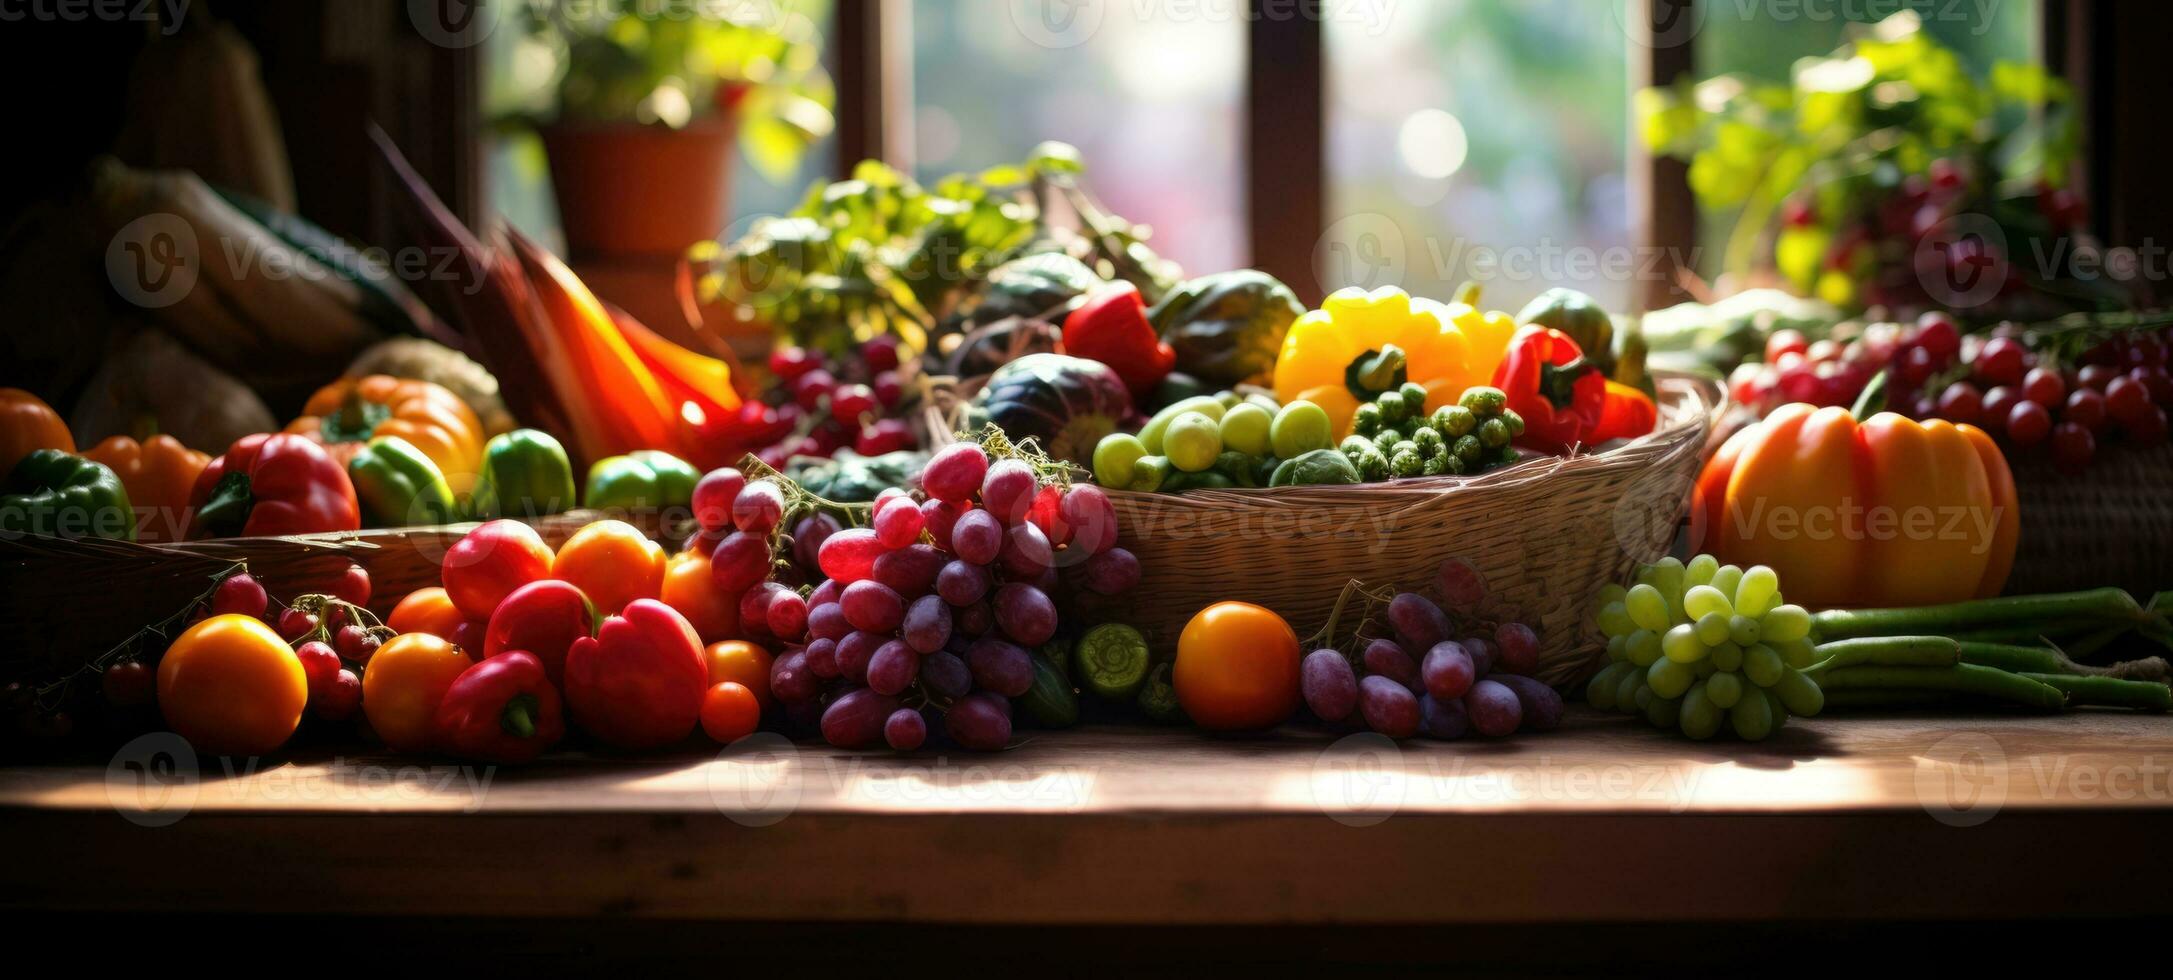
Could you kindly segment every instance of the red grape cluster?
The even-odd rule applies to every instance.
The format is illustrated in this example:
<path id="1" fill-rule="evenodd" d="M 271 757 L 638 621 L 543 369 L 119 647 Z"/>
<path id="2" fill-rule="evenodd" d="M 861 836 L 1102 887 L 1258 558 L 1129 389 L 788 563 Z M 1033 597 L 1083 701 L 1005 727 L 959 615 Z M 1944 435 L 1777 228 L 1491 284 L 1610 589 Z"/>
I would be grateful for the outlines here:
<path id="1" fill-rule="evenodd" d="M 781 382 L 769 402 L 751 400 L 743 405 L 738 423 L 756 456 L 775 469 L 794 456 L 827 457 L 848 446 L 863 456 L 873 456 L 913 447 L 913 432 L 903 419 L 885 416 L 904 400 L 907 374 L 901 363 L 902 346 L 895 337 L 885 334 L 863 343 L 850 363 L 833 361 L 807 348 L 780 346 L 769 355 L 768 368 Z"/>
<path id="2" fill-rule="evenodd" d="M 1827 339 L 1810 344 L 1795 330 L 1776 331 L 1768 341 L 1765 365 L 1745 365 L 1733 380 L 1735 397 L 1765 413 L 1791 400 L 1821 405 L 1850 405 L 1879 368 L 1889 370 L 1889 403 L 1895 410 L 1920 420 L 1934 418 L 1976 425 L 2015 449 L 2048 443 L 2053 460 L 2065 471 L 2079 471 L 2094 458 L 2099 441 L 2118 432 L 2135 446 L 2154 446 L 2165 441 L 2173 398 L 2173 377 L 2166 368 L 2171 335 L 2129 330 L 2084 352 L 2079 369 L 2033 353 L 2016 326 L 2001 326 L 1985 337 L 1962 335 L 1951 316 L 1929 312 L 1910 329 L 1894 324 L 1873 324 L 1846 344 Z"/>
<path id="3" fill-rule="evenodd" d="M 1333 724 L 1358 724 L 1391 738 L 1424 737 L 1450 741 L 1473 731 L 1486 736 L 1504 736 L 1520 730 L 1546 731 L 1560 725 L 1564 701 L 1555 689 L 1528 676 L 1539 666 L 1539 640 L 1533 628 L 1520 622 L 1502 622 L 1487 633 L 1475 620 L 1460 625 L 1435 602 L 1415 592 L 1402 592 L 1390 599 L 1385 613 L 1393 637 L 1366 638 L 1356 661 L 1334 646 L 1314 650 L 1301 661 L 1300 691 L 1313 714 Z M 1458 559 L 1443 562 L 1437 584 L 1439 592 L 1452 607 L 1466 611 L 1481 601 L 1485 592 L 1474 569 Z"/>
<path id="4" fill-rule="evenodd" d="M 770 480 L 740 481 L 719 475 L 707 498 L 697 487 L 696 517 L 718 537 L 710 558 L 713 580 L 726 593 L 740 595 L 740 627 L 751 636 L 785 645 L 771 672 L 771 690 L 790 713 L 817 723 L 826 741 L 858 749 L 882 742 L 905 751 L 922 746 L 934 720 L 957 744 L 973 750 L 1000 750 L 1011 738 L 1011 699 L 1027 692 L 1034 678 L 1031 650 L 1053 637 L 1059 625 L 1055 596 L 1062 587 L 1115 596 L 1132 588 L 1141 576 L 1138 559 L 1117 544 L 1116 514 L 1108 497 L 1094 485 L 1063 487 L 1044 482 L 1031 462 L 1018 458 L 992 459 L 980 446 L 961 442 L 934 454 L 920 474 L 921 497 L 895 487 L 876 497 L 867 527 L 843 528 L 825 513 L 800 518 L 784 568 L 772 561 L 774 534 L 787 509 L 784 488 Z M 782 582 L 802 572 L 821 581 L 804 594 Z M 715 504 L 730 489 L 729 521 Z"/>

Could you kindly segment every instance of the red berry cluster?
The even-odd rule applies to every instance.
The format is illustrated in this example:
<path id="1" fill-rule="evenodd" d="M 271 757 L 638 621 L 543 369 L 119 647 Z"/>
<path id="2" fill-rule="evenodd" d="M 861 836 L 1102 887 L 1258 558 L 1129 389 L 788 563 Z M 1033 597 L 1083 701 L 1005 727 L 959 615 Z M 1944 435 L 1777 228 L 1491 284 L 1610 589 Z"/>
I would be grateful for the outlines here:
<path id="1" fill-rule="evenodd" d="M 845 447 L 867 457 L 914 447 L 915 439 L 905 420 L 886 416 L 904 400 L 907 373 L 901 366 L 902 347 L 895 337 L 885 334 L 861 344 L 849 362 L 833 361 L 807 348 L 780 346 L 770 354 L 767 366 L 779 383 L 766 400 L 749 400 L 735 421 L 751 451 L 767 464 L 779 469 L 793 456 L 827 457 Z"/>

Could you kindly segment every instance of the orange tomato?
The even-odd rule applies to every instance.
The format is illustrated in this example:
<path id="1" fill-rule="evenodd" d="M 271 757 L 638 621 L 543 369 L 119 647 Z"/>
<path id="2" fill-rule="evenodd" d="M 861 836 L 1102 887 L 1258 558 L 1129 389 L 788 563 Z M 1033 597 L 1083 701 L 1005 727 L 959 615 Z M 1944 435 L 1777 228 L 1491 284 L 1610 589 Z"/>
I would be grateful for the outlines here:
<path id="1" fill-rule="evenodd" d="M 420 633 L 451 639 L 468 618 L 452 602 L 445 588 L 439 587 L 427 587 L 410 593 L 399 601 L 385 620 L 386 625 L 397 633 Z"/>
<path id="2" fill-rule="evenodd" d="M 441 579 L 453 602 L 471 619 L 487 620 L 506 596 L 523 585 L 552 576 L 553 552 L 533 527 L 516 520 L 503 519 L 486 522 L 472 530 L 448 548 L 441 562 Z"/>
<path id="3" fill-rule="evenodd" d="M 4 479 L 17 463 L 34 450 L 48 448 L 74 453 L 76 445 L 68 428 L 54 409 L 30 392 L 14 388 L 0 388 L 0 479 Z"/>
<path id="4" fill-rule="evenodd" d="M 1244 602 L 1221 602 L 1198 612 L 1180 634 L 1172 681 L 1180 705 L 1198 726 L 1212 730 L 1243 730 L 1271 727 L 1293 715 L 1299 701 L 1300 655 L 1298 640 L 1290 625 L 1270 609 Z"/>
<path id="5" fill-rule="evenodd" d="M 467 655 L 446 639 L 423 633 L 405 633 L 388 641 L 373 655 L 363 676 L 363 708 L 371 727 L 387 746 L 397 751 L 416 752 L 430 749 L 432 721 L 451 684 L 473 663 Z"/>
<path id="6" fill-rule="evenodd" d="M 167 724 L 202 753 L 258 756 L 278 749 L 296 730 L 308 698 L 307 679 L 300 661 L 279 635 L 258 618 L 236 614 L 209 617 L 191 627 L 173 642 L 160 662 L 157 678 L 158 704 Z"/>
<path id="7" fill-rule="evenodd" d="M 633 526 L 617 519 L 593 522 L 575 533 L 560 549 L 550 568 L 550 577 L 564 580 L 580 588 L 604 615 L 615 614 L 635 599 L 660 597 L 666 576 L 666 554 L 662 548 Z"/>
<path id="8" fill-rule="evenodd" d="M 721 743 L 730 743 L 753 733 L 759 724 L 762 707 L 755 694 L 748 688 L 740 683 L 728 681 L 714 684 L 705 694 L 700 711 L 701 726 L 709 737 Z"/>
<path id="9" fill-rule="evenodd" d="M 773 657 L 765 648 L 746 640 L 729 640 L 711 644 L 706 648 L 704 656 L 712 685 L 728 682 L 738 683 L 751 691 L 762 706 L 767 707 L 773 702 L 769 681 Z"/>
<path id="10" fill-rule="evenodd" d="M 682 553 L 671 558 L 667 564 L 659 598 L 687 619 L 705 644 L 719 641 L 738 632 L 738 597 L 726 594 L 716 586 L 710 570 L 710 562 L 706 556 L 693 553 Z"/>
<path id="11" fill-rule="evenodd" d="M 126 436 L 112 436 L 80 455 L 111 468 L 121 480 L 138 518 L 138 540 L 152 542 L 179 539 L 193 488 L 211 458 L 206 454 L 186 447 L 170 435 L 159 434 L 140 443 Z"/>

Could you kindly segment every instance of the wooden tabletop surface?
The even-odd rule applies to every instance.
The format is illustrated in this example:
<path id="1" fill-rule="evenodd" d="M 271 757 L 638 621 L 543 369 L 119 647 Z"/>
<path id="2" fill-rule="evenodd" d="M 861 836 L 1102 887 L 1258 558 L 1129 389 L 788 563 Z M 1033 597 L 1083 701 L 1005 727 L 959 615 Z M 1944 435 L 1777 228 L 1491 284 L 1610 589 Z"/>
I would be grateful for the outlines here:
<path id="1" fill-rule="evenodd" d="M 1003 754 L 847 752 L 762 735 L 728 749 L 637 759 L 569 753 L 523 769 L 464 767 L 437 760 L 317 751 L 248 768 L 143 742 L 107 760 L 0 768 L 0 823 L 18 856 L 0 864 L 0 905 L 57 909 L 311 910 L 331 914 L 640 915 L 748 920 L 821 919 L 1063 923 L 1504 922 L 2167 914 L 2173 851 L 2158 841 L 2173 819 L 2173 718 L 2113 712 L 2040 717 L 1834 717 L 1795 722 L 1766 744 L 1693 743 L 1575 707 L 1564 731 L 1500 741 L 1394 742 L 1289 728 L 1263 737 L 1211 738 L 1184 731 L 1099 727 L 1028 735 Z"/>

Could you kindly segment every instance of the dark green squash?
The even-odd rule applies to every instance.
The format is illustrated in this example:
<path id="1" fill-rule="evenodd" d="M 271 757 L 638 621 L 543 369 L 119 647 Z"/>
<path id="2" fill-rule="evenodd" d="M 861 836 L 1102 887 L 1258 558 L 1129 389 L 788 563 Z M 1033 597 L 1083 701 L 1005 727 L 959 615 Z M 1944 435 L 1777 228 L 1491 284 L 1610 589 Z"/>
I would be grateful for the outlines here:
<path id="1" fill-rule="evenodd" d="M 1224 388 L 1247 382 L 1268 383 L 1288 327 L 1305 311 L 1291 289 L 1267 273 L 1245 269 L 1207 275 L 1184 282 L 1155 305 L 1149 314 L 1158 334 L 1176 351 L 1176 370 L 1193 376 L 1212 386 Z"/>
<path id="2" fill-rule="evenodd" d="M 1014 441 L 1032 437 L 1048 455 L 1086 467 L 1099 440 L 1120 428 L 1133 413 L 1129 392 L 1113 370 L 1099 362 L 1050 352 L 1024 356 L 995 371 L 974 398 L 969 418 L 974 428 L 985 422 L 994 422 Z"/>

